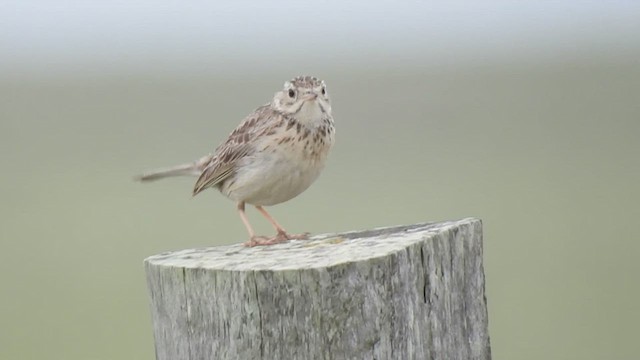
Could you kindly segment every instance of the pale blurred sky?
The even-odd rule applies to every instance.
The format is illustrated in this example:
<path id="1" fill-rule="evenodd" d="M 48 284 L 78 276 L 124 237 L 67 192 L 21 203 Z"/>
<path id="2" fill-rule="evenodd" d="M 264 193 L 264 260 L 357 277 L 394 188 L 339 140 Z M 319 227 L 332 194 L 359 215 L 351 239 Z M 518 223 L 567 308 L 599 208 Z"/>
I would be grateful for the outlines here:
<path id="1" fill-rule="evenodd" d="M 640 1 L 464 1 L 442 2 L 394 1 L 200 1 L 115 1 L 5 0 L 0 5 L 0 72 L 6 75 L 56 73 L 83 71 L 117 71 L 127 69 L 137 71 L 171 70 L 224 72 L 231 68 L 264 69 L 299 62 L 314 64 L 330 62 L 340 65 L 357 65 L 365 57 L 370 64 L 445 63 L 453 61 L 471 61 L 478 62 L 534 59 L 548 61 L 594 52 L 605 56 L 609 53 L 637 55 L 640 45 Z"/>

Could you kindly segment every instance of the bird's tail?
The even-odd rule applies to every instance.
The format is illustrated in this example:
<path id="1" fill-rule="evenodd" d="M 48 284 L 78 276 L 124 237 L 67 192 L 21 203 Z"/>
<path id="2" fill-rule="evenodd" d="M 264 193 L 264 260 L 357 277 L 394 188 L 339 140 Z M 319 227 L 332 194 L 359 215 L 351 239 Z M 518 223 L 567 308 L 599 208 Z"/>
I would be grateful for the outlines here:
<path id="1" fill-rule="evenodd" d="M 212 160 L 212 156 L 208 155 L 194 162 L 173 167 L 154 170 L 134 177 L 135 180 L 142 182 L 150 182 L 168 177 L 181 176 L 199 176 Z"/>

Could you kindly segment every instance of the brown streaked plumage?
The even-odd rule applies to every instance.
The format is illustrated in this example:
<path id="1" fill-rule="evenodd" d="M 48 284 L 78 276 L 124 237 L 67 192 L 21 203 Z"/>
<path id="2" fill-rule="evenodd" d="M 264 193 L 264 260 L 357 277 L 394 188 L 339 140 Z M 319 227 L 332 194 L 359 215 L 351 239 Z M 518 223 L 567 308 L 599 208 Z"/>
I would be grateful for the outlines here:
<path id="1" fill-rule="evenodd" d="M 289 235 L 262 207 L 287 201 L 305 191 L 319 175 L 324 167 L 328 153 L 334 142 L 335 131 L 330 102 L 324 82 L 314 77 L 300 76 L 285 83 L 284 88 L 276 93 L 271 102 L 258 108 L 243 121 L 213 153 L 191 163 L 148 173 L 137 178 L 144 182 L 171 176 L 198 175 L 193 191 L 194 196 L 208 188 L 215 188 L 229 198 L 236 201 L 239 214 L 249 233 L 250 239 L 246 246 L 273 244 L 291 239 L 306 238 L 306 235 Z M 245 203 L 253 205 L 276 229 L 277 235 L 270 238 L 255 235 L 244 211 Z"/>

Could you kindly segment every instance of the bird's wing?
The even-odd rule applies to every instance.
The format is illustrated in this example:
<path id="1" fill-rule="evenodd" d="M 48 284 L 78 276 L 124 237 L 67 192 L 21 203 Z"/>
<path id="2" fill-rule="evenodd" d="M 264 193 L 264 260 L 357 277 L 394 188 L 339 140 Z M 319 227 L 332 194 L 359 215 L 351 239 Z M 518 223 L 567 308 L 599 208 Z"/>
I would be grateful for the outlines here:
<path id="1" fill-rule="evenodd" d="M 263 133 L 264 128 L 269 124 L 269 119 L 273 114 L 268 113 L 272 111 L 269 105 L 265 105 L 257 109 L 242 122 L 229 136 L 226 141 L 215 150 L 213 161 L 202 172 L 194 186 L 193 193 L 194 196 L 209 187 L 215 186 L 230 177 L 235 172 L 238 161 L 244 157 L 251 154 L 255 149 L 255 138 Z"/>
<path id="2" fill-rule="evenodd" d="M 235 170 L 235 166 L 237 161 L 251 152 L 252 148 L 251 144 L 241 144 L 243 145 L 226 147 L 224 151 L 207 167 L 203 171 L 194 185 L 193 194 L 194 196 L 209 187 L 213 187 L 231 176 Z"/>

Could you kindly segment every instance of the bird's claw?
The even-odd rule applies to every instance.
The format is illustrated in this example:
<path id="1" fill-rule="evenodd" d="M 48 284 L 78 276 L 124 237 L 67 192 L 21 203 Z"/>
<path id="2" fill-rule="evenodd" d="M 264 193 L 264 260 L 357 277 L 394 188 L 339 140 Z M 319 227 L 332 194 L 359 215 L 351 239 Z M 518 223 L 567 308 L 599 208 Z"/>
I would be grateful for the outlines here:
<path id="1" fill-rule="evenodd" d="M 286 242 L 290 240 L 305 240 L 309 238 L 309 233 L 295 234 L 289 234 L 285 232 L 278 232 L 277 236 L 272 237 L 260 236 L 252 236 L 249 241 L 245 242 L 243 246 L 249 247 L 269 245 L 272 245 Z"/>

